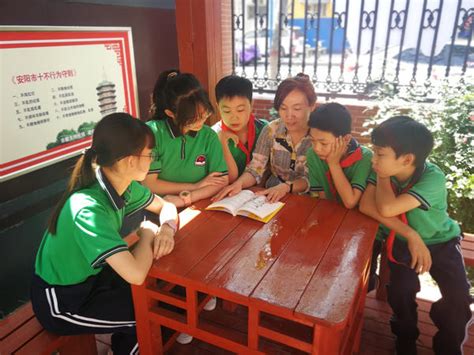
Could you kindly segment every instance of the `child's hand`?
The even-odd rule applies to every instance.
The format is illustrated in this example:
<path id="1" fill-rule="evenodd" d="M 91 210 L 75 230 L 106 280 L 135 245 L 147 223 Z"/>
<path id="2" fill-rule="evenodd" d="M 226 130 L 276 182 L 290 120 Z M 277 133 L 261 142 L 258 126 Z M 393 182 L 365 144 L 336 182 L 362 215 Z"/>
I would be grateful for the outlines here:
<path id="1" fill-rule="evenodd" d="M 335 142 L 331 145 L 331 149 L 326 159 L 328 165 L 339 165 L 341 159 L 346 152 L 347 150 L 347 144 L 342 136 L 338 136 L 340 137 L 336 137 Z"/>
<path id="2" fill-rule="evenodd" d="M 160 230 L 156 235 L 154 239 L 153 249 L 153 253 L 155 260 L 163 256 L 167 255 L 173 250 L 174 246 L 174 236 L 172 231 L 163 229 Z"/>
<path id="3" fill-rule="evenodd" d="M 218 172 L 213 172 L 206 176 L 206 177 L 195 184 L 197 190 L 207 186 L 224 185 L 227 183 L 227 175 L 222 176 L 224 175 L 222 173 Z"/>
<path id="4" fill-rule="evenodd" d="M 431 267 L 432 263 L 431 255 L 429 250 L 419 235 L 417 238 L 413 238 L 408 241 L 408 248 L 410 252 L 411 256 L 411 263 L 410 267 L 415 270 L 418 274 L 422 274 L 429 271 Z"/>
<path id="5" fill-rule="evenodd" d="M 224 188 L 211 199 L 213 201 L 218 201 L 227 196 L 232 196 L 238 194 L 242 189 L 242 185 L 243 184 L 238 181 L 237 181 L 232 184 L 227 186 Z"/>
<path id="6" fill-rule="evenodd" d="M 280 183 L 280 184 L 267 189 L 260 191 L 258 191 L 254 194 L 259 195 L 265 195 L 267 199 L 268 202 L 273 203 L 277 202 L 282 198 L 288 193 L 289 193 L 290 186 L 284 183 Z"/>
<path id="7" fill-rule="evenodd" d="M 220 131 L 218 134 L 220 140 L 222 144 L 227 144 L 228 141 L 231 140 L 233 141 L 236 146 L 237 146 L 239 142 L 239 138 L 236 134 L 229 131 Z"/>
<path id="8" fill-rule="evenodd" d="M 185 204 L 183 200 L 177 195 L 167 195 L 163 197 L 164 200 L 174 204 L 177 208 L 184 207 L 185 207 Z"/>

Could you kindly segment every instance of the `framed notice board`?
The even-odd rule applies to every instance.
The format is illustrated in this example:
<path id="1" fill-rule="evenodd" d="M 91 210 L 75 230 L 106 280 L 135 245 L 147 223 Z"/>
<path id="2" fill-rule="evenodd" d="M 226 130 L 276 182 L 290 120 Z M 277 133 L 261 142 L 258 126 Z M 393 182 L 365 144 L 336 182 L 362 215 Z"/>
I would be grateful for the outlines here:
<path id="1" fill-rule="evenodd" d="M 0 26 L 0 182 L 78 154 L 90 145 L 92 132 L 95 125 L 103 116 L 115 112 L 127 112 L 136 117 L 138 113 L 138 104 L 131 28 L 75 27 L 24 27 Z"/>

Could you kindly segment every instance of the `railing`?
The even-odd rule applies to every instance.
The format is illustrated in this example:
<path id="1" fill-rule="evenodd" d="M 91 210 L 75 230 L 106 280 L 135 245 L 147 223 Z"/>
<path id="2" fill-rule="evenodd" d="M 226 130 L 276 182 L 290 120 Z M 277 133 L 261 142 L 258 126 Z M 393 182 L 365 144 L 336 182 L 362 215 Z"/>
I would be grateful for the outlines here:
<path id="1" fill-rule="evenodd" d="M 272 0 L 232 0 L 233 29 L 232 34 L 233 54 L 233 69 L 235 74 L 245 76 L 253 81 L 255 90 L 259 92 L 274 92 L 279 82 L 287 77 L 303 72 L 309 75 L 319 95 L 370 98 L 383 84 L 390 83 L 400 90 L 410 88 L 415 90 L 420 95 L 429 96 L 430 89 L 447 78 L 454 80 L 472 80 L 474 69 L 474 49 L 472 45 L 474 21 L 474 0 Z"/>

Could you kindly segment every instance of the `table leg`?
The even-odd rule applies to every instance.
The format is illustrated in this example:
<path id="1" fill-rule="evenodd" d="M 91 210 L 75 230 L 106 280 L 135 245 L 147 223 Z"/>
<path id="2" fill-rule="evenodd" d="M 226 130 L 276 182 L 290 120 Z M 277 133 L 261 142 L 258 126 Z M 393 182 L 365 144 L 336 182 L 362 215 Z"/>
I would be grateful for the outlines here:
<path id="1" fill-rule="evenodd" d="M 151 325 L 147 315 L 150 307 L 150 301 L 146 293 L 146 284 L 151 281 L 147 279 L 143 285 L 139 286 L 132 285 L 132 293 L 134 301 L 137 337 L 139 345 L 140 354 L 145 355 L 151 355 L 163 353 L 161 334 L 160 330 L 152 333 Z"/>
<path id="2" fill-rule="evenodd" d="M 314 329 L 313 338 L 313 349 L 312 354 L 319 355 L 333 355 L 340 354 L 341 342 L 342 331 L 329 328 L 319 325 L 315 325 Z"/>
<path id="3" fill-rule="evenodd" d="M 258 333 L 259 321 L 260 313 L 255 307 L 249 306 L 248 311 L 249 312 L 248 317 L 248 345 L 250 349 L 258 350 L 258 346 L 259 338 Z"/>

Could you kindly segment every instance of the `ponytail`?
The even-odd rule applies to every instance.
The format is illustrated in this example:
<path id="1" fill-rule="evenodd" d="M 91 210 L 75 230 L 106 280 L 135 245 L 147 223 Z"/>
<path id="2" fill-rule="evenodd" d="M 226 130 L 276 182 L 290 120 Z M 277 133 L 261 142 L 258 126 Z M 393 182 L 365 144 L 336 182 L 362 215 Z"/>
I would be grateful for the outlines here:
<path id="1" fill-rule="evenodd" d="M 52 214 L 48 222 L 48 232 L 54 235 L 57 231 L 57 224 L 61 211 L 69 197 L 75 192 L 92 185 L 96 181 L 95 170 L 95 166 L 106 167 L 111 167 L 118 161 L 123 158 L 132 155 L 140 154 L 145 147 L 152 148 L 156 145 L 153 133 L 149 127 L 143 122 L 126 113 L 113 113 L 101 119 L 98 123 L 94 130 L 91 148 L 87 149 L 76 163 L 68 183 L 66 190 L 54 209 Z"/>
<path id="2" fill-rule="evenodd" d="M 181 73 L 177 70 L 173 69 L 162 72 L 157 79 L 152 96 L 152 103 L 149 112 L 150 120 L 162 120 L 168 117 L 164 110 L 170 110 L 174 115 L 174 124 L 182 131 L 184 127 L 196 121 L 196 117 L 199 111 L 197 107 L 202 107 L 206 113 L 213 114 L 214 110 L 207 93 L 201 85 L 199 81 L 193 74 L 187 73 Z"/>
<path id="3" fill-rule="evenodd" d="M 93 168 L 93 163 L 95 152 L 93 148 L 88 148 L 78 160 L 75 165 L 66 189 L 61 198 L 55 207 L 48 221 L 48 232 L 54 235 L 56 232 L 57 222 L 61 211 L 65 203 L 72 193 L 76 191 L 91 185 L 95 180 L 95 172 Z"/>

